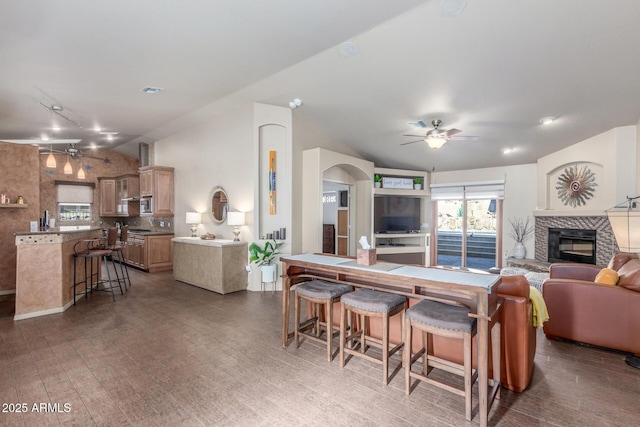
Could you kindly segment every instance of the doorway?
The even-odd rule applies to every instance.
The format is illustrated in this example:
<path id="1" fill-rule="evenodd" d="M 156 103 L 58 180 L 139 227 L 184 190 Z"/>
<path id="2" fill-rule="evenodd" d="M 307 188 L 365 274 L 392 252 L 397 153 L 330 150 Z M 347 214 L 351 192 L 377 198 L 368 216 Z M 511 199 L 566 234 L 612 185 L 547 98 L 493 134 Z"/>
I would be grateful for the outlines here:
<path id="1" fill-rule="evenodd" d="M 345 256 L 351 255 L 350 252 L 350 204 L 351 186 L 343 183 L 338 183 L 324 180 L 323 183 L 323 230 L 322 243 L 323 253 L 327 253 Z"/>

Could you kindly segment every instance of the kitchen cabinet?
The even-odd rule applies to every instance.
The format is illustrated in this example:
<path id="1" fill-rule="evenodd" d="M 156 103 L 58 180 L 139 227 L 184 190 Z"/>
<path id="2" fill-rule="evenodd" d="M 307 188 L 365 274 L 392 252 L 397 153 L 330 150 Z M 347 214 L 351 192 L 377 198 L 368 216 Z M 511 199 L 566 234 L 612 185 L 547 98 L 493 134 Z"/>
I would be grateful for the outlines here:
<path id="1" fill-rule="evenodd" d="M 116 195 L 116 178 L 108 178 L 98 177 L 99 184 L 99 188 L 100 194 L 99 201 L 100 199 L 100 209 L 99 207 L 100 216 L 117 216 Z"/>
<path id="2" fill-rule="evenodd" d="M 173 216 L 174 204 L 174 168 L 170 167 L 156 166 L 147 166 L 140 169 L 140 193 L 141 197 L 151 197 L 153 209 L 151 216 L 162 217 Z"/>
<path id="3" fill-rule="evenodd" d="M 139 199 L 140 190 L 139 175 L 130 174 L 117 177 L 115 182 L 116 204 L 117 216 L 139 216 L 140 212 Z"/>
<path id="4" fill-rule="evenodd" d="M 172 270 L 173 266 L 173 259 L 172 242 L 173 234 L 161 235 L 148 235 L 129 232 L 127 243 L 124 252 L 125 262 L 130 265 L 151 272 Z"/>

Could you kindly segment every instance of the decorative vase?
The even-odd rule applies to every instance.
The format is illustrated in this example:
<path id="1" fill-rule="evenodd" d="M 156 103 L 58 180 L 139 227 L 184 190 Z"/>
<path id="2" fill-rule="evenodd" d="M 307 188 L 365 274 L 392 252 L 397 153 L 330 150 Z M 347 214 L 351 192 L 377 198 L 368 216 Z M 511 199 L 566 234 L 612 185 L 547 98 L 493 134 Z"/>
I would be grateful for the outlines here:
<path id="1" fill-rule="evenodd" d="M 383 183 L 379 182 L 374 182 L 374 188 L 381 188 L 381 184 Z"/>
<path id="2" fill-rule="evenodd" d="M 422 188 L 422 184 L 414 184 L 414 189 L 417 190 L 421 190 Z"/>
<path id="3" fill-rule="evenodd" d="M 260 267 L 261 273 L 261 279 L 262 283 L 275 283 L 277 280 L 277 264 L 265 264 Z"/>
<path id="4" fill-rule="evenodd" d="M 512 253 L 514 258 L 519 259 L 524 259 L 526 255 L 526 249 L 523 243 L 521 242 L 516 242 Z"/>

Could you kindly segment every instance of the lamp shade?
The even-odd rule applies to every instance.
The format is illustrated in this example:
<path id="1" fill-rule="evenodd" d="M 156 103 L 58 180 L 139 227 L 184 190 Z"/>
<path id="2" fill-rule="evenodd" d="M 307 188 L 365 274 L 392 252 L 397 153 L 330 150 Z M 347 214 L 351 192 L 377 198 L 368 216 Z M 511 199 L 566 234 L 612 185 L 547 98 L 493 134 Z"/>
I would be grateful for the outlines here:
<path id="1" fill-rule="evenodd" d="M 243 212 L 233 211 L 235 212 L 228 212 L 227 217 L 228 225 L 236 226 L 240 226 L 245 225 L 245 213 Z"/>
<path id="2" fill-rule="evenodd" d="M 426 141 L 430 148 L 436 149 L 440 148 L 446 143 L 446 139 L 434 137 L 427 137 Z"/>
<path id="3" fill-rule="evenodd" d="M 621 252 L 640 252 L 640 211 L 633 210 L 630 208 L 613 208 L 606 211 L 609 221 L 614 233 L 616 240 Z"/>
<path id="4" fill-rule="evenodd" d="M 202 220 L 202 216 L 201 213 L 195 212 L 186 212 L 186 224 L 200 224 Z"/>

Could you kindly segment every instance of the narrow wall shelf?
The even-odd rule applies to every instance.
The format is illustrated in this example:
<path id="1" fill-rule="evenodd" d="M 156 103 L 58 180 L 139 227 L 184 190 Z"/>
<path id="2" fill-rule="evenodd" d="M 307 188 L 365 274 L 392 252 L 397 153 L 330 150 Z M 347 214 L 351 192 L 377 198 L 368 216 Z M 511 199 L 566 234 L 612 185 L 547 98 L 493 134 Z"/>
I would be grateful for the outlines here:
<path id="1" fill-rule="evenodd" d="M 9 204 L 0 204 L 0 208 L 27 208 L 28 206 L 27 204 L 23 204 L 11 203 Z"/>

